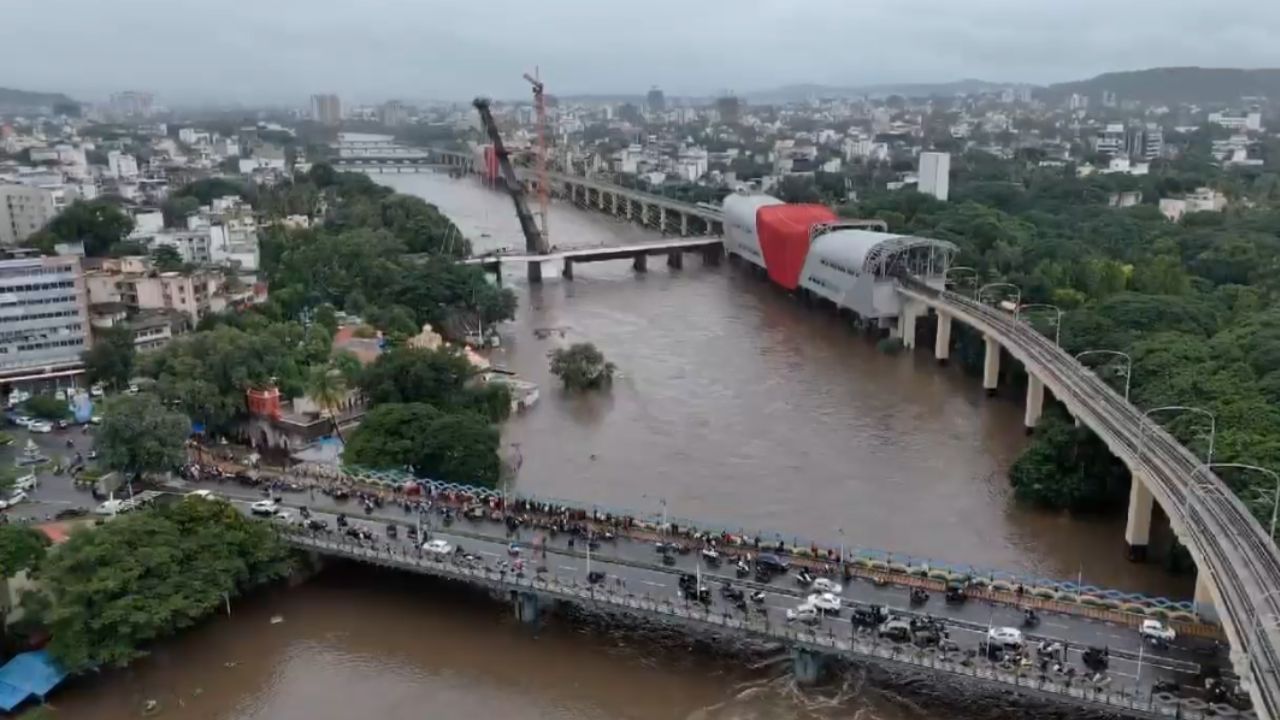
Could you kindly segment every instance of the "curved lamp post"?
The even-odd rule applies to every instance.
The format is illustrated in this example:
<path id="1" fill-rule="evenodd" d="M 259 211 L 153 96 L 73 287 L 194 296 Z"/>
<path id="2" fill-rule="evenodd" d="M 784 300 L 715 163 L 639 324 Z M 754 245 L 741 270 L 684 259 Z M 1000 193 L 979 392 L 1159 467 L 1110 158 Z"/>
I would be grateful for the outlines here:
<path id="1" fill-rule="evenodd" d="M 1074 355 L 1077 361 L 1086 356 L 1093 355 L 1106 355 L 1123 358 L 1126 362 L 1123 374 L 1125 379 L 1124 392 L 1124 400 L 1129 400 L 1132 371 L 1132 358 L 1129 354 L 1120 351 L 1099 349 L 1097 350 L 1087 350 Z"/>
<path id="2" fill-rule="evenodd" d="M 1139 455 L 1145 458 L 1145 446 L 1147 422 L 1152 414 L 1159 412 L 1169 412 L 1174 411 L 1191 412 L 1203 415 L 1209 418 L 1210 426 L 1209 446 L 1205 463 L 1212 464 L 1216 434 L 1216 416 L 1211 412 L 1202 408 L 1190 406 L 1171 405 L 1153 408 L 1143 412 L 1143 425 L 1140 434 Z"/>
<path id="3" fill-rule="evenodd" d="M 977 290 L 979 274 L 975 268 L 967 266 L 953 266 L 945 270 L 943 274 L 944 286 L 951 279 L 950 276 L 952 273 L 961 272 L 969 273 L 974 289 Z"/>
<path id="4" fill-rule="evenodd" d="M 1030 310 L 1053 310 L 1056 314 L 1053 323 L 1055 331 L 1054 339 L 1056 345 L 1060 345 L 1060 334 L 1063 312 L 1061 308 L 1055 305 L 1044 303 L 1032 303 L 1025 305 L 1018 305 L 1015 309 L 1015 320 L 1021 320 L 1024 312 Z"/>

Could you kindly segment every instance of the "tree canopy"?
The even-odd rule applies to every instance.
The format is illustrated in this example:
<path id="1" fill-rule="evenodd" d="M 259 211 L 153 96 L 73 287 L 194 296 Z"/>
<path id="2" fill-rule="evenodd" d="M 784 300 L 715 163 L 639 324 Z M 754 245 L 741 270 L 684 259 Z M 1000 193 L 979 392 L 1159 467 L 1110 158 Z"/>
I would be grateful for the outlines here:
<path id="1" fill-rule="evenodd" d="M 94 343 L 91 349 L 82 354 L 85 365 L 86 378 L 90 384 L 103 384 L 112 388 L 119 389 L 126 386 L 133 374 L 136 351 L 132 332 L 125 326 L 115 326 L 94 331 Z"/>
<path id="2" fill-rule="evenodd" d="M 351 435 L 344 452 L 344 461 L 349 464 L 375 468 L 411 469 L 420 477 L 491 487 L 496 485 L 500 477 L 501 463 L 498 455 L 499 433 L 486 417 L 470 412 L 446 413 L 424 403 L 392 403 L 375 406 Z"/>
<path id="3" fill-rule="evenodd" d="M 83 241 L 88 256 L 105 256 L 133 230 L 134 221 L 116 205 L 108 200 L 76 200 L 64 209 L 40 231 L 29 237 L 25 244 L 39 249 L 46 254 L 53 254 L 55 243 L 71 243 Z"/>
<path id="4" fill-rule="evenodd" d="M 182 414 L 168 409 L 151 392 L 135 395 L 118 395 L 107 400 L 101 426 L 95 436 L 95 446 L 100 453 L 103 465 L 131 477 L 150 472 L 168 471 L 178 466 L 185 460 L 184 444 L 190 430 L 190 421 Z"/>
<path id="5" fill-rule="evenodd" d="M 18 524 L 0 524 L 0 579 L 10 577 L 18 572 L 36 567 L 40 562 L 50 541 L 44 534 L 29 526 Z"/>
<path id="6" fill-rule="evenodd" d="M 550 372 L 562 380 L 566 388 L 574 390 L 582 390 L 598 388 L 610 382 L 615 369 L 614 364 L 605 360 L 604 355 L 592 343 L 576 343 L 566 348 L 558 348 L 548 353 L 551 359 Z"/>

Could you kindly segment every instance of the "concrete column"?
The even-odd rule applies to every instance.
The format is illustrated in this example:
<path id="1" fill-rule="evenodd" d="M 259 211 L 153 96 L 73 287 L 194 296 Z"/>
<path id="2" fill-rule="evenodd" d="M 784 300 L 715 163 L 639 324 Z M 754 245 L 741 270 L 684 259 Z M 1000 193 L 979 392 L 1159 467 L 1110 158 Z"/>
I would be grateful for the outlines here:
<path id="1" fill-rule="evenodd" d="M 689 219 L 687 214 L 681 213 L 681 227 L 680 232 L 681 236 L 688 236 L 688 219 Z"/>
<path id="2" fill-rule="evenodd" d="M 914 309 L 909 302 L 901 307 L 899 318 L 899 330 L 903 346 L 908 349 L 913 349 L 915 346 L 916 330 L 916 314 Z"/>
<path id="3" fill-rule="evenodd" d="M 628 220 L 631 220 L 633 216 L 633 203 L 630 198 L 626 198 L 625 202 L 626 208 L 625 214 Z"/>
<path id="4" fill-rule="evenodd" d="M 619 210 L 619 196 L 617 192 L 612 195 L 612 214 L 616 216 Z"/>
<path id="5" fill-rule="evenodd" d="M 1150 529 L 1154 504 L 1153 497 L 1147 485 L 1147 481 L 1144 475 L 1133 472 L 1129 497 L 1125 535 L 1128 560 L 1136 562 L 1146 561 L 1149 542 Z"/>
<path id="6" fill-rule="evenodd" d="M 530 625 L 537 625 L 539 621 L 540 609 L 540 603 L 537 595 L 530 592 L 513 592 L 513 604 L 517 619 L 523 624 Z"/>
<path id="7" fill-rule="evenodd" d="M 1028 373 L 1027 393 L 1024 419 L 1024 423 L 1029 433 L 1035 427 L 1042 413 L 1044 397 L 1044 388 L 1043 383 L 1036 375 Z"/>
<path id="8" fill-rule="evenodd" d="M 994 395 L 998 386 L 1000 363 L 1001 347 L 996 339 L 989 336 L 984 336 L 986 349 L 984 362 L 983 385 L 988 395 Z"/>
<path id="9" fill-rule="evenodd" d="M 952 317 L 944 312 L 939 311 L 937 314 L 937 324 L 935 344 L 935 357 L 940 364 L 945 364 L 949 358 L 951 333 Z"/>
<path id="10" fill-rule="evenodd" d="M 665 232 L 666 214 L 666 208 L 661 206 L 658 207 L 659 213 L 659 218 L 658 222 L 660 232 Z"/>
<path id="11" fill-rule="evenodd" d="M 530 284 L 540 284 L 542 281 L 542 269 L 540 261 L 532 261 L 527 263 L 527 279 Z"/>
<path id="12" fill-rule="evenodd" d="M 1195 612 L 1204 619 L 1212 622 L 1217 621 L 1218 617 L 1209 585 L 1209 579 L 1206 572 L 1198 570 L 1193 601 Z"/>
<path id="13" fill-rule="evenodd" d="M 573 261 L 568 258 L 564 258 L 563 264 L 562 277 L 569 280 L 573 280 Z"/>
<path id="14" fill-rule="evenodd" d="M 669 268 L 676 269 L 681 269 L 683 266 L 683 252 L 678 250 L 668 253 L 667 263 Z"/>
<path id="15" fill-rule="evenodd" d="M 598 191 L 598 206 L 601 210 L 605 210 L 605 195 L 604 191 Z"/>
<path id="16" fill-rule="evenodd" d="M 822 655 L 813 651 L 802 648 L 792 648 L 793 672 L 796 683 L 802 685 L 812 685 L 817 683 L 821 680 L 824 670 L 825 662 Z"/>
<path id="17" fill-rule="evenodd" d="M 647 271 L 647 256 L 644 252 L 640 252 L 635 255 L 633 262 L 633 268 L 635 272 L 643 273 Z"/>

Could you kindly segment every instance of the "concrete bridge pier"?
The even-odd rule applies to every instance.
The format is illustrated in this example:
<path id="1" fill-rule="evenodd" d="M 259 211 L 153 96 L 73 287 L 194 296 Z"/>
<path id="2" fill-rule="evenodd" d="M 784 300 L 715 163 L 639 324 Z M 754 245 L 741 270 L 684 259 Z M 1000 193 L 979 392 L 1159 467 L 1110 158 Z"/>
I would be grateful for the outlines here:
<path id="1" fill-rule="evenodd" d="M 633 270 L 638 273 L 643 273 L 647 272 L 647 254 L 643 252 L 640 252 L 635 255 L 633 262 Z"/>
<path id="2" fill-rule="evenodd" d="M 619 214 L 619 193 L 614 193 L 611 200 L 612 204 L 611 208 L 611 214 L 615 215 L 615 216 Z"/>
<path id="3" fill-rule="evenodd" d="M 564 258 L 563 265 L 562 276 L 564 279 L 571 280 L 573 279 L 573 261 L 569 258 Z"/>
<path id="4" fill-rule="evenodd" d="M 1144 476 L 1136 472 L 1132 474 L 1131 487 L 1128 504 L 1125 536 L 1128 560 L 1135 562 L 1144 562 L 1147 557 L 1154 501 Z"/>
<path id="5" fill-rule="evenodd" d="M 937 314 L 937 322 L 935 344 L 934 348 L 935 352 L 935 357 L 939 364 L 945 365 L 949 361 L 951 333 L 952 317 L 944 312 L 939 311 Z"/>
<path id="6" fill-rule="evenodd" d="M 1033 374 L 1028 373 L 1027 393 L 1024 420 L 1024 424 L 1029 435 L 1033 431 L 1042 414 L 1045 390 L 1042 380 Z"/>
<path id="7" fill-rule="evenodd" d="M 678 249 L 668 253 L 667 264 L 670 269 L 682 269 L 683 265 L 683 252 Z"/>
<path id="8" fill-rule="evenodd" d="M 821 681 L 825 671 L 825 657 L 820 653 L 803 648 L 793 648 L 792 653 L 793 675 L 797 684 L 804 685 L 814 685 Z"/>
<path id="9" fill-rule="evenodd" d="M 517 620 L 523 624 L 536 627 L 540 621 L 540 598 L 533 592 L 511 591 L 511 595 L 514 609 Z"/>
<path id="10" fill-rule="evenodd" d="M 989 396 L 995 394 L 998 388 L 1001 348 L 998 341 L 993 337 L 984 335 L 985 345 L 985 351 L 983 381 L 983 386 Z"/>
<path id="11" fill-rule="evenodd" d="M 904 301 L 901 307 L 898 318 L 897 334 L 902 341 L 904 348 L 913 349 L 916 343 L 916 320 L 918 316 L 924 309 L 912 301 Z"/>
<path id="12" fill-rule="evenodd" d="M 604 191 L 600 191 L 597 196 L 599 209 L 603 211 L 605 208 L 605 202 L 606 194 Z"/>
<path id="13" fill-rule="evenodd" d="M 1193 599 L 1194 612 L 1206 621 L 1213 623 L 1220 622 L 1210 589 L 1210 578 L 1202 571 L 1198 570 Z"/>
<path id="14" fill-rule="evenodd" d="M 665 207 L 658 207 L 658 227 L 661 232 L 665 233 L 666 221 L 666 216 L 667 212 Z"/>
<path id="15" fill-rule="evenodd" d="M 689 215 L 682 213 L 681 216 L 681 224 L 680 233 L 683 238 L 688 236 Z"/>
<path id="16" fill-rule="evenodd" d="M 530 284 L 540 284 L 542 281 L 542 269 L 541 262 L 535 260 L 527 263 L 527 279 Z"/>
<path id="17" fill-rule="evenodd" d="M 633 217 L 633 201 L 629 198 L 625 198 L 625 214 L 628 221 L 630 221 Z"/>
<path id="18" fill-rule="evenodd" d="M 707 247 L 702 251 L 704 265 L 715 266 L 719 265 L 723 252 L 722 246 L 717 245 Z"/>

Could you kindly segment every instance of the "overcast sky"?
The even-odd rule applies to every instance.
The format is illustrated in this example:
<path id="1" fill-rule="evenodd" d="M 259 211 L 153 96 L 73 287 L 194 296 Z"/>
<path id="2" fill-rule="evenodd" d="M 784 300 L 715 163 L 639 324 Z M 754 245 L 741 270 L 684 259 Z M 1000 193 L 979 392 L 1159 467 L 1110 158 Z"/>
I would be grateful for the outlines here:
<path id="1" fill-rule="evenodd" d="M 1105 71 L 1171 65 L 1280 68 L 1280 0 L 1223 3 L 1198 0 L 43 0 L 0 0 L 0 86 L 66 92 L 80 99 L 97 100 L 118 89 L 151 90 L 160 102 L 227 101 L 301 103 L 313 92 L 337 91 L 346 102 L 372 102 L 388 98 L 465 100 L 474 96 L 525 97 L 521 73 L 540 66 L 550 93 L 642 93 L 655 83 L 671 94 L 745 93 L 792 83 L 861 84 L 972 78 L 1043 83 L 1088 77 Z"/>

